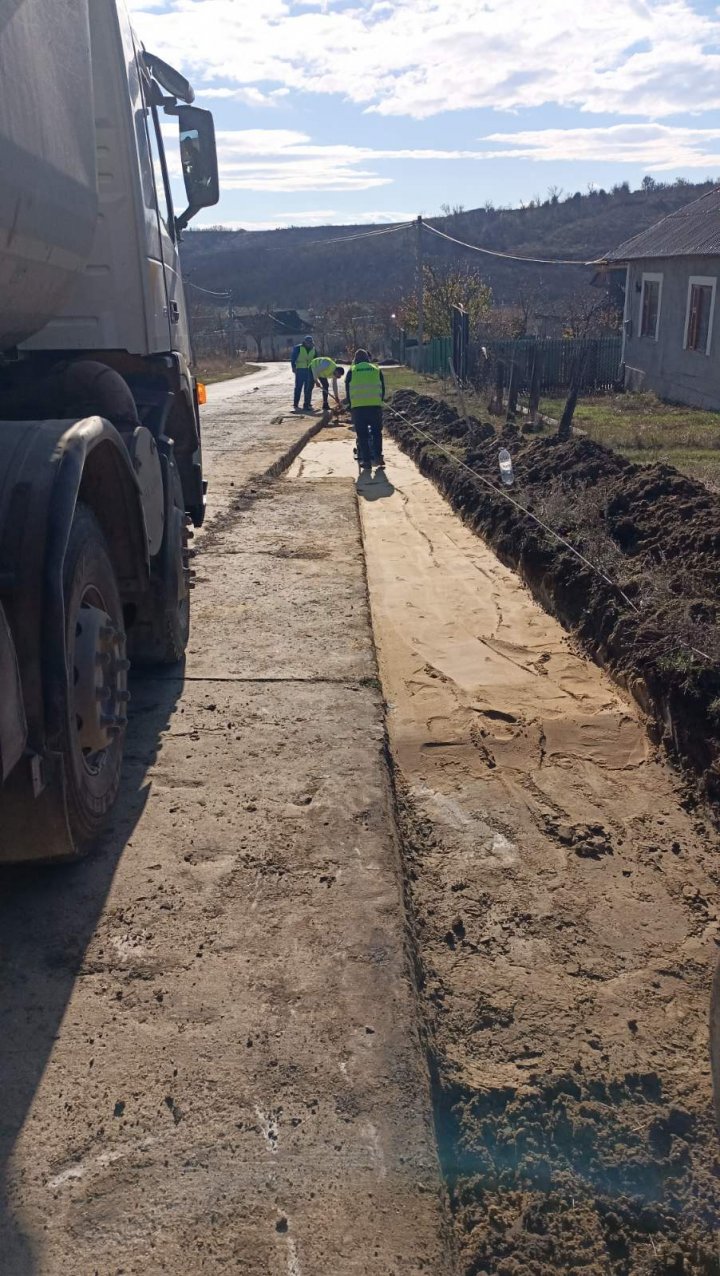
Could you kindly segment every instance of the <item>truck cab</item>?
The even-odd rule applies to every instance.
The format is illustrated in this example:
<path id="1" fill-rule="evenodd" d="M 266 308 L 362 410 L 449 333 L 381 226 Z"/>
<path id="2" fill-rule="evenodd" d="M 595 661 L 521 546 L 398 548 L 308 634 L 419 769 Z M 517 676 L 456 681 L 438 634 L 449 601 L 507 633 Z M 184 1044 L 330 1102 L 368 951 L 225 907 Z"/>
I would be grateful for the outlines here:
<path id="1" fill-rule="evenodd" d="M 219 199 L 213 116 L 193 105 L 194 92 L 183 75 L 139 43 L 121 0 L 17 0 L 0 28 L 0 162 L 9 179 L 0 190 L 0 676 L 7 691 L 0 715 L 0 860 L 71 859 L 89 849 L 110 813 L 119 788 L 127 713 L 129 664 L 166 664 L 182 660 L 189 633 L 190 537 L 204 515 L 200 414 L 183 290 L 179 243 L 190 218 Z M 188 204 L 179 214 L 174 207 L 172 178 L 182 178 Z"/>

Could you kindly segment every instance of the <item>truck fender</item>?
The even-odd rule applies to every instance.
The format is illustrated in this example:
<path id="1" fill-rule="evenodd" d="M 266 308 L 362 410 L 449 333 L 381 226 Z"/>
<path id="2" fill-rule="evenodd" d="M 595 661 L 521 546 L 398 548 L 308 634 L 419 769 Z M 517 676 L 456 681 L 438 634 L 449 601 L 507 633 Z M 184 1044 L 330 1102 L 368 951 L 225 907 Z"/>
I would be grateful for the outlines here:
<path id="1" fill-rule="evenodd" d="M 3 609 L 0 604 L 0 685 L 2 692 L 0 699 L 0 782 L 5 781 L 24 752 L 27 738 L 27 727 L 22 696 L 22 691 L 15 648 L 9 626 Z"/>
<path id="2" fill-rule="evenodd" d="M 0 858 L 16 861 L 47 858 L 47 853 L 72 855 L 74 849 L 67 818 L 64 759 L 57 746 L 59 739 L 67 663 L 63 570 L 69 536 L 78 500 L 88 502 L 105 532 L 123 600 L 129 604 L 149 589 L 148 556 L 139 489 L 124 442 L 114 426 L 98 416 L 69 424 L 67 420 L 0 421 L 0 595 L 17 658 L 27 730 L 28 766 L 16 765 L 3 787 L 0 812 Z"/>
<path id="3" fill-rule="evenodd" d="M 66 429 L 57 446 L 57 472 L 48 513 L 47 542 L 44 577 L 45 594 L 42 655 L 45 688 L 62 686 L 66 664 L 63 574 L 65 555 L 76 506 L 80 500 L 93 511 L 105 536 L 117 578 L 121 598 L 126 607 L 136 607 L 149 588 L 149 555 L 140 487 L 125 444 L 115 427 L 101 417 L 91 416 Z M 54 742 L 61 728 L 62 705 L 49 694 L 45 700 L 47 738 Z"/>
<path id="4" fill-rule="evenodd" d="M 124 603 L 130 605 L 149 588 L 147 545 L 138 484 L 124 442 L 115 427 L 98 416 L 71 423 L 66 420 L 0 421 L 0 597 L 15 645 L 26 714 L 29 749 L 41 754 L 46 746 L 46 708 L 44 691 L 47 669 L 65 658 L 62 575 L 65 551 L 77 501 L 81 499 L 91 506 L 106 535 Z"/>

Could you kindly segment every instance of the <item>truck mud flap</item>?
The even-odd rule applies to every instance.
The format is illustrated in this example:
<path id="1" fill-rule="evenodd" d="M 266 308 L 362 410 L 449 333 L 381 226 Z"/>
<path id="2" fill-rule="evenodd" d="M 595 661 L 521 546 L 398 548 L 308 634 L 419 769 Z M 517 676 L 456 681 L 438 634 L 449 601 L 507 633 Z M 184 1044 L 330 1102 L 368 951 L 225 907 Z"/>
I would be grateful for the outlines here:
<path id="1" fill-rule="evenodd" d="M 67 860 L 77 858 L 67 822 L 62 758 L 58 755 L 46 754 L 42 760 L 26 758 L 16 766 L 0 795 L 0 865 Z"/>

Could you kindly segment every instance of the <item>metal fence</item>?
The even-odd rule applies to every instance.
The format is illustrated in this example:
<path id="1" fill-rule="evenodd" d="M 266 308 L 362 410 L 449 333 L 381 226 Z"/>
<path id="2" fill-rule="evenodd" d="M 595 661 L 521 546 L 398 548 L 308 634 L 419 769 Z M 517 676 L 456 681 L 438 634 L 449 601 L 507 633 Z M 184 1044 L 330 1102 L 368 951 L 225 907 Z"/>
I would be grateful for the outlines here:
<path id="1" fill-rule="evenodd" d="M 568 389 L 577 369 L 580 387 L 583 392 L 609 390 L 616 386 L 619 380 L 622 349 L 622 339 L 618 336 L 591 338 L 564 338 L 524 339 L 489 342 L 486 347 L 488 359 L 496 364 L 502 362 L 508 371 L 508 380 L 513 363 L 519 391 L 529 389 L 535 361 L 539 360 L 540 388 L 543 393 L 563 392 Z"/>
<path id="2" fill-rule="evenodd" d="M 612 389 L 619 384 L 622 340 L 619 336 L 592 338 L 547 338 L 489 339 L 469 342 L 467 378 L 473 385 L 482 386 L 496 383 L 498 365 L 504 365 L 505 383 L 509 383 L 513 369 L 519 392 L 529 390 L 535 361 L 539 360 L 540 388 L 544 394 L 567 392 L 576 369 L 580 370 L 580 389 L 585 393 Z M 406 363 L 416 371 L 447 377 L 453 350 L 452 337 L 431 339 L 421 347 L 408 347 L 405 353 Z"/>
<path id="3" fill-rule="evenodd" d="M 406 353 L 406 359 L 409 367 L 416 371 L 445 377 L 449 375 L 449 364 L 452 354 L 452 339 L 449 337 L 433 338 L 421 347 L 416 346 L 407 348 Z"/>

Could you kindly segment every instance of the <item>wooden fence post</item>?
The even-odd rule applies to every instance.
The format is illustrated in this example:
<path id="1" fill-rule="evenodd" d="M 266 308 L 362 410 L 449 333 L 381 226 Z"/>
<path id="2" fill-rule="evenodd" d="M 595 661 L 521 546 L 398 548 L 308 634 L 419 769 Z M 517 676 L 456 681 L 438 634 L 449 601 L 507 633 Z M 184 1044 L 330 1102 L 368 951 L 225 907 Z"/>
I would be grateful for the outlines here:
<path id="1" fill-rule="evenodd" d="M 538 421 L 540 396 L 541 390 L 542 356 L 536 345 L 534 353 L 530 383 L 529 398 L 529 423 L 531 427 L 535 427 Z"/>
<path id="2" fill-rule="evenodd" d="M 585 368 L 590 351 L 588 342 L 584 342 L 578 351 L 575 359 L 571 376 L 570 388 L 558 428 L 557 435 L 560 440 L 568 440 L 572 433 L 572 422 L 580 390 L 583 384 Z"/>
<path id="3" fill-rule="evenodd" d="M 491 412 L 501 413 L 503 406 L 504 385 L 505 375 L 505 366 L 503 362 L 498 360 L 496 366 L 495 384 L 494 395 L 490 403 L 489 408 Z"/>
<path id="4" fill-rule="evenodd" d="M 519 371 L 517 361 L 514 361 L 511 367 L 508 390 L 507 413 L 506 420 L 507 424 L 514 424 L 516 419 L 518 394 Z"/>

